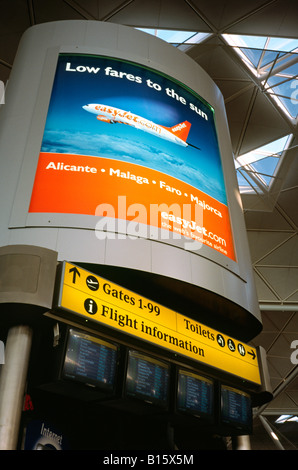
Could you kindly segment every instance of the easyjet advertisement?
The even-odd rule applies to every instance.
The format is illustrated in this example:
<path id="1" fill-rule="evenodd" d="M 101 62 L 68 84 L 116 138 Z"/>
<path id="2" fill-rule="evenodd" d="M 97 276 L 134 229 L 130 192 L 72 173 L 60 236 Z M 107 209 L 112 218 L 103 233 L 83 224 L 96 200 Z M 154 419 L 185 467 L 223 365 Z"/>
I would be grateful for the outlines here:
<path id="1" fill-rule="evenodd" d="M 235 255 L 223 174 L 214 118 L 214 112 L 210 105 L 184 85 L 159 72 L 130 62 L 112 58 L 82 54 L 60 54 L 47 117 L 29 210 L 30 213 L 56 213 L 90 215 L 97 216 L 96 233 L 99 238 L 118 232 L 122 221 L 129 223 L 133 221 L 137 236 L 148 236 L 143 227 L 162 229 L 164 233 L 210 247 L 235 261 Z"/>

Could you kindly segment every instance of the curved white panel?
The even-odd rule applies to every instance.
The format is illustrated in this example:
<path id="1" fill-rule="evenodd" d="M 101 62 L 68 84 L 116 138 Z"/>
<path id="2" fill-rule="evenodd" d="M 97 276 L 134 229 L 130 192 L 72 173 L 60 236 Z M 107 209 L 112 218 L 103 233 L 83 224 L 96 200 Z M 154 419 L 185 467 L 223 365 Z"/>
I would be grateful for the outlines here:
<path id="1" fill-rule="evenodd" d="M 124 26 L 88 21 L 62 21 L 32 27 L 23 36 L 7 88 L 6 101 L 0 112 L 0 148 L 1 200 L 0 245 L 31 244 L 57 250 L 59 259 L 80 263 L 113 266 L 154 274 L 200 288 L 227 302 L 222 315 L 229 315 L 229 306 L 236 307 L 253 326 L 252 330 L 259 330 L 260 317 L 230 142 L 223 99 L 219 90 L 203 70 L 185 54 L 156 38 Z"/>

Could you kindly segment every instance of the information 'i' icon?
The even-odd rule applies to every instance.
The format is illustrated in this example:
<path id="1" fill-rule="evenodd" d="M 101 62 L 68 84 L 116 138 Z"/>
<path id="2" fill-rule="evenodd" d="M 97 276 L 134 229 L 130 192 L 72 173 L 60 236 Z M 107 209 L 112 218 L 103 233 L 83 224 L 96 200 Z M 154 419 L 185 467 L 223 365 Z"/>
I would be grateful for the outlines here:
<path id="1" fill-rule="evenodd" d="M 87 298 L 84 302 L 84 307 L 87 313 L 91 315 L 97 314 L 96 313 L 98 309 L 96 302 L 92 299 L 91 298 Z"/>

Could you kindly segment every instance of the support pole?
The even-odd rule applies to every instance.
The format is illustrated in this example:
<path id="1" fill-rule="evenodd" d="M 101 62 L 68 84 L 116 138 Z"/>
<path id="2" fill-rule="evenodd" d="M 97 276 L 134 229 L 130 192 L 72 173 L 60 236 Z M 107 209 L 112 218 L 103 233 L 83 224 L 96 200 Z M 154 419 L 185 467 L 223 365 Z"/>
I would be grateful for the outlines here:
<path id="1" fill-rule="evenodd" d="M 16 326 L 9 329 L 5 350 L 5 363 L 2 367 L 0 378 L 0 450 L 16 450 L 19 434 L 20 422 L 24 398 L 28 367 L 32 341 L 32 331 L 30 327 L 26 326 Z"/>
<path id="2" fill-rule="evenodd" d="M 285 450 L 284 448 L 277 437 L 277 436 L 275 437 L 270 426 L 267 421 L 264 417 L 260 415 L 259 418 L 265 429 L 272 440 L 275 446 L 280 450 Z"/>
<path id="3" fill-rule="evenodd" d="M 237 445 L 236 450 L 251 450 L 250 437 L 247 435 L 237 436 Z"/>

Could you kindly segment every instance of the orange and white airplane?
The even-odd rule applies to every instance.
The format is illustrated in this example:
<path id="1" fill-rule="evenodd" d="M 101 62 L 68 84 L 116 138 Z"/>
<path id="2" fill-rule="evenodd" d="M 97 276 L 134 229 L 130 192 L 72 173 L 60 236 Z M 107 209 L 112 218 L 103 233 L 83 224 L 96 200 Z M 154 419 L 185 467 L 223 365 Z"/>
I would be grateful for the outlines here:
<path id="1" fill-rule="evenodd" d="M 83 106 L 83 109 L 89 112 L 97 115 L 97 119 L 101 121 L 113 124 L 118 123 L 129 125 L 135 128 L 149 133 L 161 138 L 185 147 L 189 145 L 186 141 L 192 124 L 187 121 L 182 122 L 172 127 L 166 127 L 155 123 L 140 116 L 124 110 L 103 104 L 89 104 Z"/>

